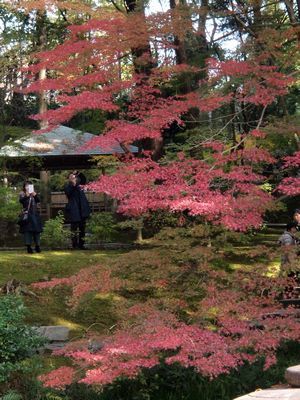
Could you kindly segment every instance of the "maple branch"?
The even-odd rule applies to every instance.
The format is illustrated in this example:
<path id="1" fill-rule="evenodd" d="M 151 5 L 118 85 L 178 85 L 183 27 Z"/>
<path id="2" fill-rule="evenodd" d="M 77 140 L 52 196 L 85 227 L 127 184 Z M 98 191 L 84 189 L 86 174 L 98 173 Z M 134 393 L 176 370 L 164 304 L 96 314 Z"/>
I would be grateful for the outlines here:
<path id="1" fill-rule="evenodd" d="M 255 129 L 257 129 L 257 131 L 260 127 L 262 123 L 265 112 L 267 108 L 267 105 L 265 105 L 263 109 L 258 123 Z"/>
<path id="2" fill-rule="evenodd" d="M 224 39 L 227 37 L 231 36 L 232 35 L 239 30 L 237 29 L 235 29 L 217 38 L 210 41 L 209 43 L 212 44 Z"/>
<path id="3" fill-rule="evenodd" d="M 116 9 L 118 11 L 122 13 L 123 14 L 125 14 L 124 10 L 122 10 L 118 4 L 113 0 L 110 0 L 113 5 Z"/>
<path id="4" fill-rule="evenodd" d="M 248 135 L 245 135 L 239 142 L 227 149 L 226 149 L 220 153 L 223 155 L 225 155 L 225 154 L 236 150 L 245 142 L 248 137 Z M 259 129 L 263 120 L 264 115 L 267 107 L 267 105 L 265 105 L 263 109 L 258 123 L 255 129 Z M 214 165 L 210 168 L 209 172 L 213 171 L 216 167 L 216 165 Z"/>
<path id="5" fill-rule="evenodd" d="M 257 34 L 248 26 L 235 14 L 234 17 L 239 24 L 250 34 L 255 38 L 257 38 Z"/>
<path id="6" fill-rule="evenodd" d="M 214 41 L 214 37 L 218 27 L 216 20 L 213 16 L 212 18 L 213 22 L 213 27 L 210 37 L 211 39 L 209 43 L 213 43 Z M 207 32 L 207 29 L 206 30 Z"/>
<path id="7" fill-rule="evenodd" d="M 227 153 L 235 150 L 239 148 L 242 143 L 244 143 L 248 136 L 249 135 L 245 135 L 239 142 L 230 148 L 223 151 L 222 154 L 226 154 Z M 263 119 L 267 106 L 266 104 L 263 109 L 258 123 L 255 129 L 258 130 L 260 127 L 262 123 Z M 244 108 L 243 112 L 245 110 Z"/>
<path id="8" fill-rule="evenodd" d="M 58 9 L 60 14 L 61 14 L 62 17 L 65 22 L 69 23 L 69 22 L 66 15 L 66 11 L 63 10 L 59 8 L 60 9 Z"/>
<path id="9" fill-rule="evenodd" d="M 229 114 L 234 116 L 219 130 L 219 131 L 209 138 L 203 141 L 192 147 L 192 149 L 193 149 L 197 148 L 210 141 L 214 138 L 218 136 L 226 129 L 228 125 L 234 121 L 238 116 L 240 114 L 246 109 L 250 107 L 250 104 L 248 104 L 245 108 L 245 109 L 238 112 L 239 113 Z"/>

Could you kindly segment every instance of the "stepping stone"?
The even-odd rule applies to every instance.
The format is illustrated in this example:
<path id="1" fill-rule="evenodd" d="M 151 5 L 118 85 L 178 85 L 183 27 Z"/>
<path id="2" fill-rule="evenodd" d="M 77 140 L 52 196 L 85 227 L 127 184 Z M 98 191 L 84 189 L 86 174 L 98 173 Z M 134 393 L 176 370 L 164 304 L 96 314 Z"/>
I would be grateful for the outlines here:
<path id="1" fill-rule="evenodd" d="M 40 335 L 45 337 L 46 338 L 51 342 L 64 342 L 68 340 L 69 338 L 69 328 L 68 328 L 64 326 L 39 326 L 41 327 L 36 327 L 35 329 Z"/>
<path id="2" fill-rule="evenodd" d="M 258 390 L 249 394 L 239 397 L 233 400 L 288 400 L 300 400 L 300 389 L 267 389 L 265 390 Z"/>
<path id="3" fill-rule="evenodd" d="M 63 342 L 51 342 L 53 343 L 49 343 L 44 346 L 44 349 L 47 350 L 52 351 L 59 350 L 65 347 L 67 343 Z"/>
<path id="4" fill-rule="evenodd" d="M 291 386 L 296 387 L 300 387 L 300 365 L 295 365 L 297 366 L 294 366 L 287 368 L 285 375 L 285 378 L 286 380 Z"/>

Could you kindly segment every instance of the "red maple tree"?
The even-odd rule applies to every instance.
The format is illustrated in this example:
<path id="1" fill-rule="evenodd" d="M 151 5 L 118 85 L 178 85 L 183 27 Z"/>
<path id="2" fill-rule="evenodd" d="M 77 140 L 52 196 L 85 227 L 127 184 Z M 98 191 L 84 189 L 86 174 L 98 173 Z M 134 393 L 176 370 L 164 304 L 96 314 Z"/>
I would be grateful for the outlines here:
<path id="1" fill-rule="evenodd" d="M 70 26 L 67 40 L 55 48 L 35 55 L 39 61 L 28 68 L 29 84 L 25 92 L 52 91 L 59 107 L 33 117 L 38 120 L 47 120 L 50 127 L 68 121 L 79 112 L 91 109 L 100 110 L 108 116 L 105 131 L 86 146 L 92 148 L 97 146 L 110 147 L 117 143 L 125 150 L 121 165 L 113 175 L 103 176 L 88 187 L 92 190 L 106 193 L 119 201 L 119 212 L 135 217 L 153 210 L 166 210 L 198 216 L 214 224 L 221 224 L 230 229 L 241 231 L 260 226 L 264 212 L 271 208 L 272 198 L 262 185 L 265 179 L 260 166 L 273 163 L 274 159 L 258 142 L 265 134 L 262 127 L 266 110 L 278 97 L 285 95 L 292 80 L 264 58 L 250 58 L 246 61 L 235 60 L 221 61 L 208 57 L 204 68 L 174 62 L 174 55 L 179 48 L 174 39 L 180 42 L 192 28 L 190 18 L 186 18 L 176 10 L 145 17 L 143 13 L 106 13 L 78 26 Z M 171 312 L 148 308 L 148 318 L 137 322 L 132 329 L 120 329 L 114 336 L 104 339 L 102 350 L 90 352 L 86 342 L 74 344 L 59 352 L 72 358 L 76 364 L 83 366 L 85 372 L 81 380 L 88 384 L 106 384 L 121 376 L 135 377 L 143 367 L 150 368 L 157 364 L 166 350 L 172 350 L 174 355 L 163 357 L 166 364 L 177 362 L 187 367 L 192 366 L 200 373 L 213 377 L 237 367 L 247 360 L 251 362 L 263 355 L 266 359 L 266 367 L 274 362 L 275 352 L 282 339 L 299 339 L 299 325 L 290 315 L 264 319 L 263 329 L 251 325 L 253 320 L 259 320 L 276 309 L 276 295 L 272 292 L 271 279 L 264 280 L 262 273 L 251 277 L 238 275 L 230 290 L 215 283 L 224 279 L 221 272 L 208 271 L 212 278 L 211 285 L 207 287 L 207 296 L 199 306 L 199 310 L 219 309 L 214 321 L 215 332 L 205 326 L 189 325 L 179 321 Z M 166 131 L 174 124 L 184 129 L 187 115 L 194 109 L 199 114 L 220 110 L 233 101 L 237 109 L 257 108 L 259 116 L 253 129 L 243 129 L 234 142 L 216 140 L 217 135 L 198 143 L 196 148 L 201 149 L 202 157 L 194 157 L 189 153 L 179 152 L 174 160 L 157 159 L 155 146 L 162 143 Z M 90 278 L 95 273 L 100 273 L 97 269 L 35 287 L 69 284 L 73 289 L 73 306 L 81 294 L 96 288 Z M 67 369 L 67 376 L 57 382 L 54 374 L 40 378 L 47 385 L 62 387 L 74 379 L 74 371 Z M 197 85 L 189 85 L 185 78 L 184 91 L 168 90 L 173 84 L 187 76 L 197 81 Z M 250 286 L 252 281 L 260 285 L 268 285 L 268 295 L 264 297 Z M 128 144 L 139 144 L 141 152 L 136 158 L 130 153 Z M 36 81 L 36 73 L 45 67 L 49 71 L 47 79 Z M 154 143 L 150 151 L 142 151 L 146 139 Z M 298 163 L 297 155 L 287 163 Z M 197 78 L 201 72 L 203 79 Z M 282 287 L 288 283 L 281 281 Z"/>
<path id="2" fill-rule="evenodd" d="M 189 19 L 183 19 L 174 9 L 167 12 L 146 18 L 138 13 L 125 15 L 118 13 L 105 14 L 102 18 L 92 19 L 79 26 L 70 26 L 68 39 L 54 49 L 34 55 L 40 60 L 28 68 L 28 78 L 33 77 L 25 92 L 42 91 L 55 91 L 58 108 L 33 117 L 38 120 L 48 120 L 49 127 L 68 121 L 79 112 L 90 109 L 96 109 L 109 114 L 105 131 L 86 146 L 91 148 L 97 146 L 110 147 L 118 142 L 128 153 L 128 145 L 139 142 L 142 148 L 144 140 L 152 140 L 156 144 L 162 142 L 165 130 L 173 124 L 184 127 L 184 116 L 192 109 L 207 113 L 218 109 L 234 100 L 237 107 L 257 106 L 262 111 L 256 127 L 253 131 L 241 132 L 240 138 L 232 145 L 210 142 L 198 143 L 199 148 L 212 149 L 211 154 L 202 160 L 196 160 L 178 155 L 179 160 L 165 164 L 160 163 L 148 152 L 137 159 L 127 156 L 123 165 L 115 175 L 103 177 L 91 185 L 92 190 L 105 192 L 120 201 L 119 211 L 127 215 L 139 215 L 149 210 L 166 209 L 173 211 L 184 211 L 237 230 L 245 230 L 251 226 L 258 227 L 264 212 L 270 205 L 270 196 L 258 185 L 265 177 L 251 171 L 256 164 L 273 163 L 273 158 L 263 149 L 253 145 L 253 139 L 264 135 L 260 130 L 266 108 L 279 96 L 286 94 L 292 79 L 279 72 L 275 66 L 270 66 L 253 59 L 246 61 L 219 61 L 210 57 L 206 62 L 205 73 L 206 79 L 199 81 L 195 88 L 182 93 L 166 95 L 166 89 L 175 79 L 180 80 L 183 74 L 196 75 L 200 69 L 186 64 L 174 64 L 174 60 L 161 54 L 176 50 L 172 37 L 182 38 L 190 28 Z M 156 57 L 146 51 L 135 58 L 133 49 L 145 49 L 150 42 L 160 49 Z M 47 68 L 49 78 L 36 82 L 36 73 L 43 68 Z M 127 97 L 125 105 L 120 106 L 120 99 Z M 180 17 L 180 24 L 174 23 Z M 219 187 L 217 181 L 224 182 Z"/>

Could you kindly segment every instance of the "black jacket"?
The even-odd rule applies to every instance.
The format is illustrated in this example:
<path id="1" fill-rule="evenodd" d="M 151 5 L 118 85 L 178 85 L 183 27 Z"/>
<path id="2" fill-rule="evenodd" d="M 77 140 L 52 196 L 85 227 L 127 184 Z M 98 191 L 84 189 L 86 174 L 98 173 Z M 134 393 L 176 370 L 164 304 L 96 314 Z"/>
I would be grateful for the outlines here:
<path id="1" fill-rule="evenodd" d="M 68 203 L 66 206 L 66 216 L 68 221 L 72 223 L 80 222 L 88 218 L 91 214 L 91 210 L 87 199 L 83 189 L 78 184 L 74 185 L 69 183 L 65 185 L 64 191 L 68 199 Z"/>
<path id="2" fill-rule="evenodd" d="M 30 196 L 25 196 L 25 194 L 21 193 L 19 200 L 23 207 L 23 211 L 28 209 L 28 221 L 25 225 L 20 227 L 20 233 L 31 232 L 35 233 L 39 233 L 42 232 L 42 223 L 37 207 L 37 203 L 39 203 L 40 199 L 38 195 L 35 196 L 31 198 L 31 201 L 29 209 L 28 208 L 30 200 Z"/>

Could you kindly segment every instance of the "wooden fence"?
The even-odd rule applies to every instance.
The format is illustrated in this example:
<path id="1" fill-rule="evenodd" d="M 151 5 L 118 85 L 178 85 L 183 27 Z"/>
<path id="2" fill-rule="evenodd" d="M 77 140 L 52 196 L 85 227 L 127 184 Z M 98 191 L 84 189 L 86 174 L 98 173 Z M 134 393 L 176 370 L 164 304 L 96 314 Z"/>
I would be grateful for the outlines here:
<path id="1" fill-rule="evenodd" d="M 67 203 L 67 198 L 64 192 L 51 192 L 50 197 L 48 202 L 42 202 L 40 208 L 40 212 L 43 217 L 47 218 L 51 218 L 56 215 L 59 210 L 64 210 Z M 90 192 L 85 192 L 87 198 L 93 213 L 103 211 L 111 211 L 113 206 L 113 201 L 104 194 L 100 193 Z"/>

